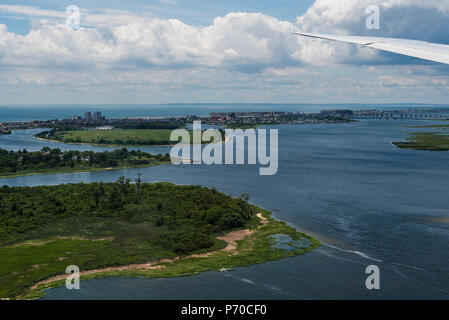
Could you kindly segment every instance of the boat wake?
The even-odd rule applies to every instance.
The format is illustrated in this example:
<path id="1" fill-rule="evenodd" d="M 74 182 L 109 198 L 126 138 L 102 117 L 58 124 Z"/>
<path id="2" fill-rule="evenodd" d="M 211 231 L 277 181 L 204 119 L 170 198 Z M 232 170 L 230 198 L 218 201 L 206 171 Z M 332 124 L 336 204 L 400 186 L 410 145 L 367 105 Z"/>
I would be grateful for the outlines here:
<path id="1" fill-rule="evenodd" d="M 353 250 L 349 250 L 334 246 L 328 244 L 324 244 L 324 246 L 328 247 L 341 251 L 358 255 L 366 259 L 377 262 L 381 263 L 385 262 L 384 261 L 372 257 L 365 253 L 359 251 Z"/>

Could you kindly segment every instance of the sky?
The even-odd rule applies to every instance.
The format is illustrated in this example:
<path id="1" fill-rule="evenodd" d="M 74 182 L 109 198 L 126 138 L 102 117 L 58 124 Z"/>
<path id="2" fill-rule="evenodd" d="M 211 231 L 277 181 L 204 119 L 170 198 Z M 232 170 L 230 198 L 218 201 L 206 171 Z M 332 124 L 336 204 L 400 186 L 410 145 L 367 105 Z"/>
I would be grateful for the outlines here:
<path id="1" fill-rule="evenodd" d="M 7 1 L 0 2 L 0 105 L 15 104 L 124 104 L 181 103 L 449 103 L 449 67 L 444 65 L 352 45 L 294 36 L 292 32 L 299 31 L 354 35 L 400 37 L 449 44 L 449 5 L 449 0 L 239 0 L 218 1 L 214 0 L 127 0 L 71 0 Z M 67 26 L 66 7 L 75 4 L 80 10 L 80 27 L 74 29 Z M 365 10 L 372 5 L 379 7 L 380 29 L 367 29 L 366 21 L 371 15 Z"/>

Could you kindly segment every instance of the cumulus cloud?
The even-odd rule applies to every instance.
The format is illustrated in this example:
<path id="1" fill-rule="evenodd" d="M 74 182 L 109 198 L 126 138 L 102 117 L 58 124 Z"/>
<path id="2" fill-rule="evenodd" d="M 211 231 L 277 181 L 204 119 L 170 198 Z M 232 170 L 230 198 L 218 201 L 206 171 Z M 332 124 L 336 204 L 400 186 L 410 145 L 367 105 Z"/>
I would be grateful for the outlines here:
<path id="1" fill-rule="evenodd" d="M 397 55 L 380 54 L 376 50 L 318 40 L 298 38 L 290 33 L 295 30 L 314 31 L 348 34 L 369 34 L 418 38 L 432 40 L 449 39 L 449 29 L 441 28 L 448 20 L 449 0 L 432 0 L 424 2 L 419 0 L 404 1 L 400 0 L 317 0 L 305 14 L 298 18 L 295 24 L 258 13 L 230 13 L 222 17 L 217 17 L 208 27 L 193 26 L 176 19 L 163 19 L 121 11 L 83 12 L 82 25 L 88 25 L 75 32 L 64 25 L 64 14 L 56 11 L 44 10 L 35 7 L 0 5 L 0 11 L 50 18 L 54 20 L 42 20 L 25 36 L 9 33 L 4 25 L 0 25 L 0 62 L 4 65 L 47 65 L 107 68 L 126 68 L 165 67 L 178 68 L 195 66 L 222 67 L 247 72 L 260 72 L 271 67 L 284 67 L 302 64 L 325 65 L 343 63 L 361 64 L 404 63 Z M 366 30 L 364 21 L 366 17 L 365 8 L 374 4 L 381 8 L 382 27 L 380 31 Z"/>
<path id="2" fill-rule="evenodd" d="M 114 15 L 110 20 L 108 16 L 88 15 L 82 20 L 94 24 L 93 28 L 81 28 L 77 31 L 70 30 L 61 22 L 43 22 L 24 36 L 9 33 L 3 24 L 0 30 L 0 45 L 1 63 L 8 65 L 46 65 L 51 62 L 57 65 L 65 64 L 69 65 L 107 67 L 143 67 L 166 66 L 173 68 L 185 66 L 206 66 L 213 67 L 222 66 L 251 69 L 269 66 L 292 64 L 295 60 L 293 55 L 298 46 L 290 32 L 296 29 L 293 24 L 260 14 L 240 13 L 231 13 L 223 17 L 216 18 L 210 26 L 202 27 L 188 25 L 177 19 L 140 18 L 128 23 L 117 23 L 117 18 L 126 19 L 126 15 Z"/>
<path id="3" fill-rule="evenodd" d="M 304 31 L 337 34 L 371 36 L 381 36 L 414 39 L 440 43 L 446 43 L 449 38 L 449 28 L 441 28 L 449 22 L 449 0 L 351 0 L 316 0 L 312 7 L 303 15 L 297 18 L 297 26 Z M 345 63 L 385 64 L 420 63 L 427 63 L 422 61 L 409 59 L 397 55 L 380 52 L 366 48 L 362 48 L 344 44 L 329 43 L 326 51 L 328 59 L 335 60 Z M 375 5 L 380 9 L 381 26 L 379 30 L 366 28 L 366 8 Z M 318 55 L 323 45 L 321 41 L 311 40 L 309 51 Z M 333 51 L 332 48 L 339 48 Z"/>
<path id="4" fill-rule="evenodd" d="M 345 34 L 350 33 L 364 35 L 381 34 L 385 36 L 417 38 L 421 36 L 423 40 L 448 39 L 443 36 L 447 35 L 449 31 L 441 30 L 441 22 L 447 23 L 449 11 L 449 0 L 429 0 L 425 1 L 419 0 L 341 0 L 337 1 L 333 0 L 316 0 L 312 7 L 303 15 L 297 18 L 297 24 L 305 31 L 310 31 L 331 32 Z M 365 28 L 366 8 L 374 5 L 380 9 L 381 21 L 381 30 L 369 30 Z"/>

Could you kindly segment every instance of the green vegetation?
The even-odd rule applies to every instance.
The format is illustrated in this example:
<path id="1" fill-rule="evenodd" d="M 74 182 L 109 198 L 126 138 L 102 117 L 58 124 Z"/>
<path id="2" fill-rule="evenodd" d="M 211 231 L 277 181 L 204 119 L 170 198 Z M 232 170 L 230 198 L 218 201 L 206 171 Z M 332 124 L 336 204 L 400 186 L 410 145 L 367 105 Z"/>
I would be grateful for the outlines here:
<path id="1" fill-rule="evenodd" d="M 149 184 L 141 183 L 139 178 L 135 185 L 122 177 L 115 183 L 101 183 L 32 187 L 12 187 L 4 186 L 0 188 L 0 244 L 2 260 L 0 267 L 0 297 L 15 297 L 33 283 L 62 272 L 61 261 L 74 263 L 84 270 L 109 266 L 124 265 L 168 258 L 217 247 L 215 235 L 234 228 L 243 227 L 253 216 L 253 208 L 245 201 L 239 198 L 235 199 L 212 190 L 195 186 L 177 186 L 167 183 Z M 34 243 L 23 245 L 19 243 L 37 239 Z M 91 241 L 99 239 L 112 239 L 107 241 Z"/>
<path id="2" fill-rule="evenodd" d="M 400 148 L 415 150 L 440 151 L 449 151 L 449 135 L 427 132 L 419 132 L 417 133 L 412 133 L 411 137 L 407 138 L 408 142 L 393 142 L 394 145 Z"/>
<path id="3" fill-rule="evenodd" d="M 415 150 L 436 151 L 449 151 L 449 135 L 442 131 L 437 132 L 412 132 L 410 137 L 407 138 L 407 142 L 393 142 L 394 145 L 400 148 Z M 427 125 L 425 126 L 409 126 L 412 128 L 419 128 L 442 129 L 449 129 L 449 125 Z"/>
<path id="4" fill-rule="evenodd" d="M 118 150 L 101 152 L 85 151 L 65 151 L 63 152 L 59 149 L 51 149 L 45 146 L 41 151 L 33 152 L 28 152 L 27 150 L 17 151 L 8 151 L 0 148 L 0 178 L 7 177 L 41 173 L 50 173 L 69 172 L 88 171 L 125 168 L 158 165 L 170 162 L 170 156 L 160 154 L 154 155 L 139 151 L 129 151 L 125 148 Z"/>
<path id="5" fill-rule="evenodd" d="M 54 140 L 66 143 L 80 143 L 102 145 L 111 145 L 146 146 L 176 145 L 179 141 L 170 141 L 170 136 L 173 130 L 163 129 L 120 129 L 118 130 L 78 130 L 62 131 L 54 130 L 41 132 L 35 136 L 39 138 Z"/>
<path id="6" fill-rule="evenodd" d="M 37 137 L 41 138 L 54 140 L 66 143 L 82 143 L 104 145 L 170 145 L 178 143 L 170 141 L 170 135 L 172 131 L 167 129 L 121 129 L 119 130 L 84 130 L 62 131 L 57 131 L 53 130 L 48 132 L 43 132 L 37 135 Z"/>
<path id="7" fill-rule="evenodd" d="M 236 198 L 198 186 L 178 186 L 167 183 L 146 184 L 140 182 L 140 178 L 133 184 L 123 177 L 114 183 L 100 183 L 31 187 L 12 187 L 4 186 L 0 188 L 0 255 L 2 259 L 0 266 L 0 298 L 33 298 L 43 295 L 41 289 L 61 284 L 58 282 L 40 285 L 37 289 L 29 290 L 34 284 L 54 276 L 64 274 L 67 265 L 78 265 L 82 271 L 96 269 L 100 272 L 84 276 L 83 280 L 92 277 L 102 277 L 114 275 L 131 276 L 162 277 L 193 274 L 207 270 L 217 270 L 267 261 L 304 253 L 318 246 L 319 242 L 278 221 L 269 218 L 269 212 L 264 212 L 269 221 L 260 228 L 255 228 L 261 221 L 254 214 L 263 210 L 248 204 L 246 195 Z M 239 242 L 237 254 L 221 251 L 227 244 L 215 238 L 230 231 L 251 227 L 255 231 Z M 309 247 L 289 251 L 276 249 L 271 235 L 286 234 L 296 240 L 306 238 L 312 243 Z M 145 263 L 152 261 L 160 268 L 145 271 L 126 269 L 120 271 L 102 270 L 108 267 Z M 203 257 L 190 255 L 204 252 L 214 252 Z M 161 259 L 172 259 L 176 257 L 182 258 L 168 261 Z"/>
<path id="8" fill-rule="evenodd" d="M 231 254 L 221 251 L 214 252 L 206 257 L 187 257 L 177 260 L 155 263 L 154 269 L 148 270 L 121 270 L 117 271 L 107 270 L 92 274 L 82 276 L 82 281 L 90 279 L 109 277 L 165 278 L 170 277 L 188 276 L 207 271 L 217 271 L 230 270 L 235 267 L 245 266 L 267 262 L 304 254 L 313 250 L 321 245 L 319 241 L 303 233 L 297 231 L 285 223 L 272 219 L 270 212 L 254 207 L 257 211 L 261 211 L 268 221 L 263 227 L 254 228 L 252 234 L 237 242 L 237 250 L 235 254 Z M 291 250 L 275 249 L 275 241 L 272 237 L 276 235 L 288 235 L 294 240 L 306 240 L 310 242 L 309 247 L 297 248 Z M 39 285 L 20 297 L 20 299 L 35 299 L 45 296 L 44 290 L 60 286 L 65 284 L 65 279 Z"/>

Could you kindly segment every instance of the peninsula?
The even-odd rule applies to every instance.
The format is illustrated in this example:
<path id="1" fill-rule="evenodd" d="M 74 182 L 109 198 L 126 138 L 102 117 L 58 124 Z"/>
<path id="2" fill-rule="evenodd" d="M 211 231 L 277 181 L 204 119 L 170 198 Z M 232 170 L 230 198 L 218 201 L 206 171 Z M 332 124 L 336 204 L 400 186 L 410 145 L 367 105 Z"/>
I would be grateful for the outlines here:
<path id="1" fill-rule="evenodd" d="M 190 275 L 209 270 L 223 271 L 233 267 L 249 265 L 306 253 L 320 245 L 319 241 L 271 218 L 270 213 L 248 203 L 248 195 L 244 194 L 236 198 L 199 186 L 180 186 L 168 183 L 141 183 L 139 178 L 135 183 L 123 177 L 114 183 L 97 183 L 31 187 L 12 187 L 4 186 L 0 188 L 0 255 L 2 259 L 0 266 L 0 299 L 34 299 L 46 294 L 41 290 L 63 285 L 66 277 L 65 268 L 69 265 L 77 265 L 81 271 L 81 280 L 92 278 L 115 276 L 140 277 L 169 277 Z M 282 244 L 277 243 L 282 238 Z"/>

